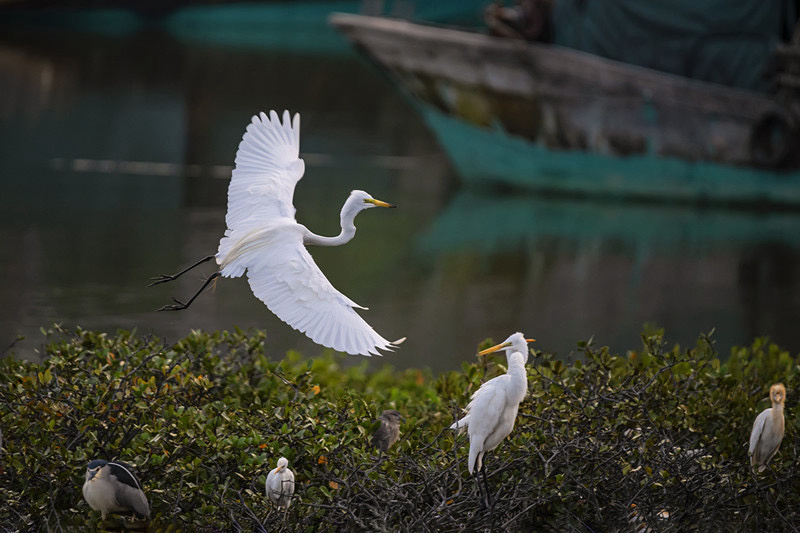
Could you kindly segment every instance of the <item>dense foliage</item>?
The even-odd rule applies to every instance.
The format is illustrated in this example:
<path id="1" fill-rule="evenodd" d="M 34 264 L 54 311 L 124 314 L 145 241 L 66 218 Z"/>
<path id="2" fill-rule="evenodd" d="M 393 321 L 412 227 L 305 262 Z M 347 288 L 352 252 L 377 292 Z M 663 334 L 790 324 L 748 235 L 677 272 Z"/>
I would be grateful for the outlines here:
<path id="1" fill-rule="evenodd" d="M 98 332 L 50 330 L 41 365 L 7 357 L 0 362 L 0 427 L 3 433 L 0 479 L 0 530 L 78 530 L 101 523 L 81 497 L 86 462 L 94 458 L 121 459 L 136 466 L 153 510 L 150 531 L 300 531 L 452 531 L 475 530 L 629 531 L 645 523 L 653 531 L 792 531 L 800 521 L 796 389 L 800 379 L 798 360 L 762 339 L 735 351 L 721 364 L 709 336 L 702 336 L 693 349 L 668 348 L 661 332 L 646 332 L 640 349 L 620 356 L 583 342 L 577 359 L 569 364 L 539 351 L 529 361 L 529 390 L 511 435 L 488 457 L 487 470 L 494 501 L 489 509 L 482 508 L 477 487 L 466 471 L 467 440 L 447 429 L 481 383 L 503 371 L 504 357 L 463 365 L 463 370 L 434 377 L 420 370 L 367 372 L 356 360 L 330 354 L 310 362 L 291 352 L 279 363 L 265 356 L 265 336 L 258 332 L 195 333 L 172 346 L 124 331 L 113 337 Z M 770 468 L 758 475 L 748 467 L 747 441 L 754 416 L 766 407 L 769 385 L 782 380 L 788 391 L 786 437 Z M 288 458 L 298 480 L 296 499 L 286 514 L 271 507 L 264 493 L 265 476 L 282 454 Z M 400 442 L 381 457 L 368 446 L 376 415 L 390 407 L 405 415 Z"/>

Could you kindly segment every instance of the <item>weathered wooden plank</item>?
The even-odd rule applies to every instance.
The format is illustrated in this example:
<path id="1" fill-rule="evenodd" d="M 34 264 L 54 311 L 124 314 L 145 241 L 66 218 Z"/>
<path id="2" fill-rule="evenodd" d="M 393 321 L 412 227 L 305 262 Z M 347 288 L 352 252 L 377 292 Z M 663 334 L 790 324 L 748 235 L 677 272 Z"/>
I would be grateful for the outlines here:
<path id="1" fill-rule="evenodd" d="M 759 116 L 772 106 L 770 99 L 757 93 L 681 77 L 607 59 L 582 52 L 551 45 L 523 42 L 445 28 L 415 24 L 402 20 L 335 14 L 330 22 L 355 42 L 360 42 L 370 55 L 388 68 L 400 71 L 420 73 L 443 78 L 468 86 L 480 86 L 503 93 L 524 96 L 534 93 L 564 95 L 566 90 L 579 98 L 586 93 L 602 92 L 607 97 L 671 101 L 708 113 L 729 114 L 751 120 Z"/>

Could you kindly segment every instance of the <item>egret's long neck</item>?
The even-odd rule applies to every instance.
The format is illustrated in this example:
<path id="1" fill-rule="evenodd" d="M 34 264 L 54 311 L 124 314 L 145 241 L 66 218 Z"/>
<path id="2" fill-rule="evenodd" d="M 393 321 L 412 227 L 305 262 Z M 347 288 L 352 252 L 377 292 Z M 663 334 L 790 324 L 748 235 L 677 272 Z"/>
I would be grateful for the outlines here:
<path id="1" fill-rule="evenodd" d="M 513 352 L 508 354 L 507 358 L 508 362 L 508 368 L 507 373 L 511 378 L 512 387 L 509 391 L 510 399 L 521 402 L 527 394 L 527 373 L 525 367 L 525 360 L 523 355 L 518 352 Z"/>
<path id="2" fill-rule="evenodd" d="M 304 244 L 308 244 L 324 246 L 338 246 L 346 243 L 353 239 L 356 232 L 356 228 L 354 224 L 354 219 L 357 213 L 347 209 L 347 204 L 342 209 L 340 216 L 341 232 L 336 237 L 327 237 L 314 234 L 309 231 L 304 237 Z"/>

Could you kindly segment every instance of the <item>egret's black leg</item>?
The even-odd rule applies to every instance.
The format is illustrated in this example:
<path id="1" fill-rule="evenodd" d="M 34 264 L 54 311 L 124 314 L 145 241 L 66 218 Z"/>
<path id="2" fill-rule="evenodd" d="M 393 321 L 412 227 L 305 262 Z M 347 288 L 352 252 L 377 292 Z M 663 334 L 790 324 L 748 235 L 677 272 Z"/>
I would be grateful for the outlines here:
<path id="1" fill-rule="evenodd" d="M 177 303 L 173 305 L 165 305 L 157 311 L 173 311 L 182 310 L 188 308 L 191 304 L 196 298 L 211 282 L 222 274 L 219 272 L 215 272 L 209 277 L 198 291 L 185 303 L 180 301 L 173 297 L 173 301 Z"/>
<path id="2" fill-rule="evenodd" d="M 152 286 L 158 284 L 174 280 L 187 272 L 204 263 L 215 258 L 215 255 L 210 255 L 198 261 L 192 265 L 181 271 L 173 275 L 162 275 L 155 277 L 151 278 L 151 283 L 147 286 Z"/>
<path id="3" fill-rule="evenodd" d="M 473 475 L 476 484 L 478 488 L 480 502 L 482 508 L 486 508 L 486 506 L 483 488 L 480 481 L 480 473 L 476 470 Z"/>
<path id="4" fill-rule="evenodd" d="M 484 490 L 486 498 L 486 502 L 487 508 L 492 509 L 493 503 L 490 493 L 486 471 L 485 461 L 481 469 L 484 485 Z"/>
<path id="5" fill-rule="evenodd" d="M 485 452 L 480 452 L 475 465 L 480 465 L 480 469 L 475 471 L 474 474 L 475 481 L 478 488 L 481 501 L 481 505 L 483 509 L 489 508 L 489 501 L 488 486 L 485 482 L 486 476 L 484 468 L 485 468 Z M 481 471 L 483 471 L 484 483 L 482 487 L 481 480 Z"/>

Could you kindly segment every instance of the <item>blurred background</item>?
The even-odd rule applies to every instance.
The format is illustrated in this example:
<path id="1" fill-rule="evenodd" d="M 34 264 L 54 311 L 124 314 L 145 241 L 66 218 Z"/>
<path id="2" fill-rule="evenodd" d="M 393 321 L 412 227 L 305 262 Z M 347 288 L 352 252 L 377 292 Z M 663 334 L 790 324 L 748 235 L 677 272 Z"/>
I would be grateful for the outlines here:
<path id="1" fill-rule="evenodd" d="M 323 350 L 278 320 L 250 291 L 246 279 L 222 280 L 184 312 L 155 313 L 173 297 L 189 297 L 214 269 L 210 264 L 172 283 L 148 288 L 149 277 L 176 271 L 215 250 L 225 229 L 226 194 L 235 152 L 250 117 L 259 111 L 287 109 L 302 115 L 301 152 L 307 171 L 294 193 L 298 220 L 318 234 L 337 235 L 339 209 L 351 189 L 361 189 L 400 207 L 394 211 L 372 210 L 357 217 L 358 236 L 344 247 L 310 250 L 321 268 L 336 288 L 370 310 L 361 314 L 385 338 L 409 337 L 400 350 L 379 360 L 400 367 L 428 367 L 437 372 L 459 368 L 486 336 L 499 341 L 517 329 L 537 339 L 536 348 L 569 357 L 578 341 L 592 339 L 617 351 L 638 348 L 645 323 L 664 328 L 668 341 L 690 347 L 700 333 L 713 329 L 721 355 L 764 334 L 796 354 L 800 349 L 800 214 L 794 206 L 736 205 L 594 197 L 463 183 L 453 161 L 408 94 L 326 22 L 330 11 L 382 11 L 442 23 L 482 27 L 485 2 L 437 3 L 394 3 L 323 2 L 255 2 L 242 11 L 225 4 L 185 6 L 180 1 L 137 12 L 123 3 L 82 2 L 79 9 L 56 9 L 44 2 L 0 2 L 0 345 L 2 352 L 36 360 L 44 339 L 39 330 L 54 323 L 111 332 L 126 328 L 174 342 L 192 331 L 255 327 L 268 331 L 267 352 L 278 358 L 293 348 L 312 358 Z"/>

